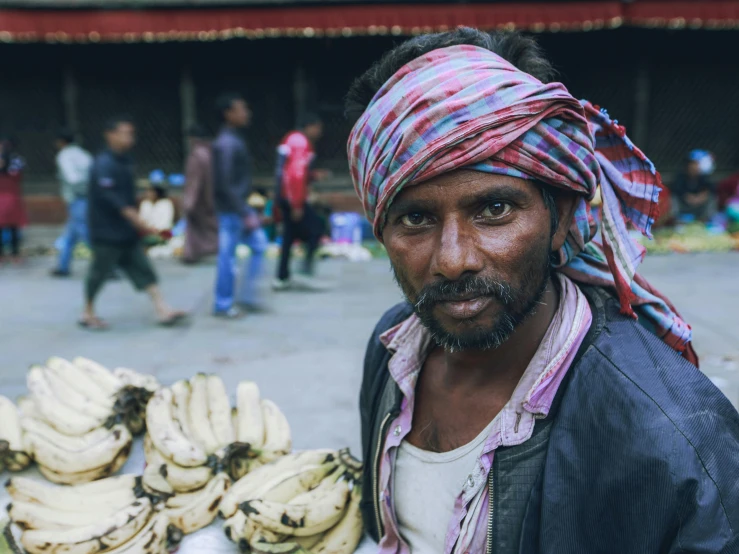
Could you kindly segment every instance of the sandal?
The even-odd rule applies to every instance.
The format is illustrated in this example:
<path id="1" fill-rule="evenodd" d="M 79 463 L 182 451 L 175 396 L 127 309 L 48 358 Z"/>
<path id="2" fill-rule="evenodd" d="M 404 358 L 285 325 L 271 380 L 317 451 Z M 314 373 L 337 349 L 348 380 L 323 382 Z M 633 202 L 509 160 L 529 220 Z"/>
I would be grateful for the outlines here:
<path id="1" fill-rule="evenodd" d="M 189 316 L 186 312 L 172 312 L 168 317 L 164 319 L 159 321 L 158 324 L 163 327 L 173 327 L 181 324 L 185 322 Z"/>
<path id="2" fill-rule="evenodd" d="M 95 316 L 94 317 L 79 319 L 78 324 L 81 328 L 93 331 L 103 331 L 109 329 L 109 325 L 103 320 Z"/>

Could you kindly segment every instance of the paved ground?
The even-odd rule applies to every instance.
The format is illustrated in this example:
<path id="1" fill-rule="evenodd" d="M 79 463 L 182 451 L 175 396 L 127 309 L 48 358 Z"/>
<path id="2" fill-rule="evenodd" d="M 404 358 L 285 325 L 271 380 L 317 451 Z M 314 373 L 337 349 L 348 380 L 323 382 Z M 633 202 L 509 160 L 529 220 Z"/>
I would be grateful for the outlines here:
<path id="1" fill-rule="evenodd" d="M 88 333 L 74 326 L 80 304 L 84 261 L 75 266 L 76 278 L 59 282 L 46 277 L 52 259 L 35 258 L 25 267 L 0 267 L 0 393 L 15 395 L 24 391 L 24 374 L 28 365 L 54 354 L 69 357 L 81 354 L 111 366 L 126 366 L 153 373 L 166 383 L 202 371 L 220 373 L 231 388 L 241 379 L 257 380 L 265 395 L 281 404 L 293 425 L 296 447 L 348 445 L 359 451 L 357 400 L 363 351 L 370 332 L 381 313 L 400 298 L 385 260 L 356 264 L 328 261 L 319 268 L 323 276 L 336 282 L 337 288 L 329 294 L 285 294 L 269 296 L 273 312 L 237 322 L 226 322 L 209 317 L 213 266 L 187 268 L 168 260 L 158 263 L 167 297 L 177 306 L 194 311 L 194 324 L 188 329 L 168 330 L 155 327 L 146 297 L 134 294 L 125 281 L 109 284 L 100 298 L 100 312 L 114 327 L 107 333 Z M 694 325 L 696 343 L 707 373 L 721 380 L 722 387 L 735 404 L 739 402 L 739 295 L 737 291 L 739 254 L 654 257 L 645 264 L 644 273 L 679 304 L 686 319 Z"/>

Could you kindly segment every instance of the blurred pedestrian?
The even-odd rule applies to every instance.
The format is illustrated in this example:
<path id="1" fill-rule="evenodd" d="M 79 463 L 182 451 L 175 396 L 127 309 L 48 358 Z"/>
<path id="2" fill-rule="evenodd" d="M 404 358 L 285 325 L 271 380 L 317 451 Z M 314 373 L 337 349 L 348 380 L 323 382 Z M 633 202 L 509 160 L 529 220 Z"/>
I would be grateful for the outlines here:
<path id="1" fill-rule="evenodd" d="M 706 152 L 701 150 L 694 150 L 689 153 L 685 171 L 678 175 L 671 188 L 673 203 L 673 211 L 677 217 L 684 220 L 692 218 L 697 221 L 708 222 L 715 215 L 716 207 L 715 187 L 706 170 Z"/>
<path id="2" fill-rule="evenodd" d="M 27 217 L 22 196 L 22 186 L 23 172 L 25 168 L 25 161 L 17 151 L 16 143 L 9 137 L 0 137 L 0 263 L 3 259 L 5 252 L 5 232 L 9 236 L 11 259 L 14 263 L 20 263 L 20 229 L 27 224 Z"/>
<path id="3" fill-rule="evenodd" d="M 146 225 L 159 231 L 171 231 L 174 225 L 175 215 L 175 210 L 173 202 L 168 196 L 166 181 L 162 172 L 162 179 L 149 177 L 150 185 L 146 192 L 145 197 L 139 207 L 139 216 Z"/>
<path id="4" fill-rule="evenodd" d="M 186 164 L 186 178 L 184 190 L 183 207 L 186 222 L 183 261 L 187 263 L 197 263 L 202 257 L 218 253 L 218 223 L 214 203 L 214 199 L 211 145 L 207 137 L 207 132 L 201 126 L 195 125 L 188 130 L 190 151 Z"/>
<path id="5" fill-rule="evenodd" d="M 95 330 L 107 329 L 107 324 L 96 315 L 94 305 L 96 297 L 114 269 L 119 267 L 131 281 L 137 290 L 146 291 L 151 298 L 159 323 L 164 326 L 172 326 L 182 321 L 187 316 L 184 312 L 173 310 L 165 303 L 157 282 L 157 276 L 144 250 L 141 239 L 146 236 L 159 234 L 158 230 L 146 224 L 138 215 L 132 161 L 128 154 L 135 143 L 135 126 L 130 117 L 118 116 L 109 120 L 105 127 L 105 140 L 107 147 L 95 159 L 90 172 L 89 201 L 89 226 L 92 256 L 85 287 L 85 308 L 79 323 L 82 327 Z"/>
<path id="6" fill-rule="evenodd" d="M 222 128 L 212 146 L 215 205 L 219 224 L 219 244 L 215 292 L 214 315 L 228 319 L 239 319 L 245 310 L 259 312 L 264 308 L 257 300 L 257 284 L 262 272 L 268 241 L 257 213 L 247 205 L 246 200 L 250 192 L 252 176 L 252 163 L 248 147 L 242 133 L 251 121 L 252 113 L 244 97 L 234 93 L 227 93 L 217 97 L 216 108 L 222 123 Z M 235 258 L 237 246 L 243 241 L 250 249 L 251 253 L 242 273 L 240 286 L 236 294 Z"/>
<path id="7" fill-rule="evenodd" d="M 328 174 L 325 170 L 312 170 L 311 166 L 315 157 L 314 145 L 323 135 L 323 123 L 318 115 L 309 113 L 302 117 L 298 129 L 287 134 L 278 147 L 278 157 L 276 173 L 277 187 L 277 203 L 283 220 L 283 229 L 280 259 L 276 278 L 272 284 L 274 290 L 281 291 L 291 288 L 290 267 L 291 250 L 294 242 L 300 239 L 305 245 L 305 256 L 303 271 L 308 277 L 314 274 L 314 258 L 324 226 L 319 216 L 308 201 L 311 180 L 323 178 Z"/>
<path id="8" fill-rule="evenodd" d="M 57 173 L 61 189 L 61 195 L 67 207 L 67 222 L 62 239 L 63 243 L 59 255 L 57 266 L 51 273 L 54 277 L 69 277 L 75 247 L 79 241 L 88 243 L 87 209 L 87 198 L 90 168 L 93 161 L 92 155 L 75 143 L 74 134 L 69 130 L 63 129 L 58 132 L 55 142 Z"/>

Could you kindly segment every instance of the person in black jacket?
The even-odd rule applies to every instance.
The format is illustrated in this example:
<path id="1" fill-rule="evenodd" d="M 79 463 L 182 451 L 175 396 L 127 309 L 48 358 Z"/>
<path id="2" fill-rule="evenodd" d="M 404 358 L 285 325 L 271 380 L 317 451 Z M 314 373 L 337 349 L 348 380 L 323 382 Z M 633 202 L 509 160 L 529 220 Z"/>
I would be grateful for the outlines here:
<path id="1" fill-rule="evenodd" d="M 386 312 L 368 343 L 360 401 L 364 463 L 362 508 L 366 529 L 379 544 L 379 553 L 618 554 L 739 553 L 739 413 L 698 368 L 689 328 L 669 301 L 636 272 L 645 251 L 630 238 L 631 227 L 647 234 L 656 216 L 660 179 L 653 165 L 603 109 L 573 98 L 562 84 L 552 82 L 552 68 L 532 39 L 513 33 L 489 33 L 463 28 L 452 32 L 416 37 L 392 50 L 354 83 L 347 98 L 347 112 L 357 119 L 347 144 L 353 180 L 378 239 L 385 245 L 397 281 L 408 301 Z M 602 244 L 593 242 L 599 227 L 588 206 L 598 187 L 603 197 Z"/>
<path id="2" fill-rule="evenodd" d="M 106 123 L 104 136 L 107 147 L 95 159 L 90 170 L 88 198 L 88 218 L 92 257 L 85 285 L 85 308 L 79 323 L 84 328 L 95 330 L 107 329 L 107 323 L 95 314 L 95 301 L 106 280 L 119 268 L 125 273 L 137 290 L 146 291 L 150 296 L 160 324 L 166 326 L 171 326 L 184 321 L 186 313 L 171 309 L 164 300 L 157 282 L 157 276 L 147 256 L 141 241 L 142 237 L 160 234 L 158 230 L 149 227 L 140 218 L 138 214 L 132 161 L 128 155 L 135 142 L 135 126 L 129 117 L 121 116 L 112 118 Z"/>

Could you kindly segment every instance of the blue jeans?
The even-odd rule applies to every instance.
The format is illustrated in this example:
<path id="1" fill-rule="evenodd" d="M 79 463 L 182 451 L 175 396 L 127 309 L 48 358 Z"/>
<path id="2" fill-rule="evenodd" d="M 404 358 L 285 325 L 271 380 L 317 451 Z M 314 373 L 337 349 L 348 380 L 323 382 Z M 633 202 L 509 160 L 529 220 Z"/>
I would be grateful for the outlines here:
<path id="1" fill-rule="evenodd" d="M 234 305 L 234 292 L 236 280 L 236 249 L 239 243 L 245 243 L 251 249 L 251 255 L 245 263 L 238 292 L 238 302 L 248 304 L 255 304 L 257 296 L 257 285 L 262 273 L 268 241 L 265 231 L 261 227 L 251 231 L 244 231 L 242 217 L 237 214 L 219 213 L 218 217 L 219 231 L 219 248 L 217 264 L 217 276 L 215 290 L 215 311 L 220 312 L 229 310 Z"/>
<path id="2" fill-rule="evenodd" d="M 68 219 L 63 237 L 63 245 L 59 254 L 58 267 L 59 271 L 69 272 L 75 246 L 80 240 L 88 244 L 87 208 L 88 204 L 87 199 L 75 199 L 68 207 Z"/>

